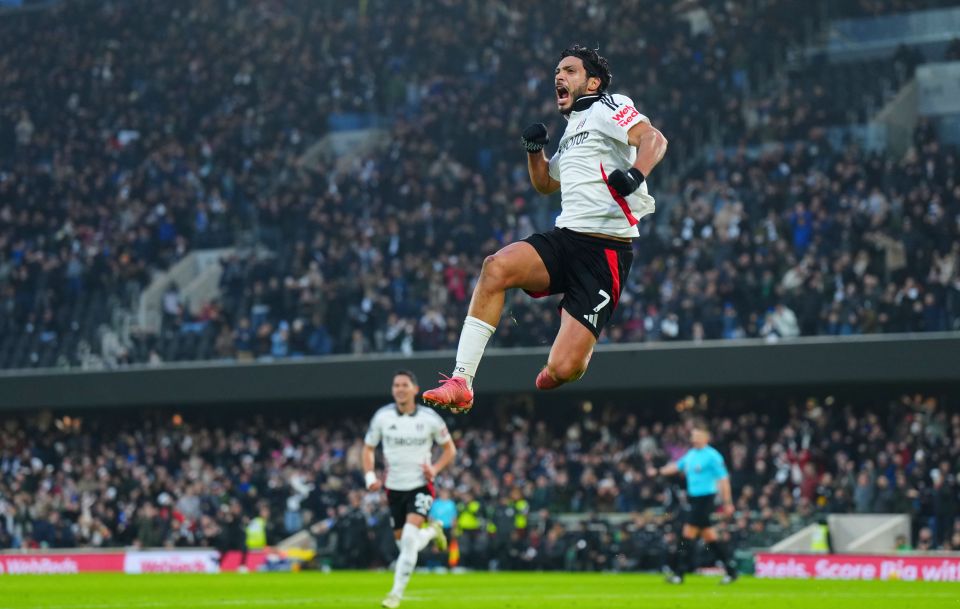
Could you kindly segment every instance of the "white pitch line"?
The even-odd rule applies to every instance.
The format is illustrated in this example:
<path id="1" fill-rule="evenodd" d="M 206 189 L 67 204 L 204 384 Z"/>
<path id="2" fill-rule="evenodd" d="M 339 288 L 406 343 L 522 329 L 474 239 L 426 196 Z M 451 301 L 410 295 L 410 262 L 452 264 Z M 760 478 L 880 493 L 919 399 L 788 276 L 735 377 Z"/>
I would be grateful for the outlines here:
<path id="1" fill-rule="evenodd" d="M 701 590 L 694 592 L 652 592 L 645 590 L 633 593 L 603 593 L 565 594 L 537 593 L 538 599 L 559 599 L 563 600 L 580 599 L 609 599 L 613 600 L 632 599 L 689 599 L 696 598 L 705 599 L 726 596 L 725 591 Z M 959 591 L 939 591 L 935 593 L 910 593 L 906 592 L 896 593 L 882 592 L 874 596 L 886 598 L 905 598 L 909 599 L 926 598 L 935 598 L 956 599 Z M 824 591 L 804 596 L 805 597 L 843 598 L 864 599 L 865 593 Z M 738 599 L 745 600 L 755 598 L 783 598 L 783 592 L 758 592 L 746 591 L 739 593 Z M 447 591 L 419 591 L 416 596 L 405 596 L 405 600 L 431 600 L 435 598 L 448 596 Z M 516 600 L 523 597 L 503 594 L 495 595 L 484 594 L 482 598 L 486 600 Z"/>
<path id="2" fill-rule="evenodd" d="M 701 590 L 694 592 L 652 592 L 648 590 L 639 590 L 635 593 L 547 594 L 538 594 L 539 600 L 569 600 L 598 599 L 623 600 L 676 599 L 706 599 L 715 595 L 719 596 L 725 594 L 719 591 Z M 366 598 L 366 594 L 345 596 L 341 595 L 298 598 L 213 599 L 197 604 L 201 607 L 223 607 L 245 605 L 254 606 L 302 604 L 321 605 L 325 603 L 347 600 L 360 600 Z M 174 607 L 183 603 L 178 598 L 167 602 L 150 601 L 142 602 L 63 604 L 39 606 L 35 609 L 146 609 L 153 607 Z M 886 592 L 882 593 L 883 598 L 911 599 L 956 599 L 957 591 L 938 591 L 919 594 L 903 592 L 897 593 Z M 420 590 L 414 595 L 406 596 L 405 601 L 426 601 L 439 597 L 448 599 L 449 591 Z M 826 591 L 809 596 L 858 599 L 865 598 L 862 593 Z M 783 592 L 762 592 L 744 591 L 741 600 L 753 598 L 783 598 Z M 519 595 L 488 595 L 484 594 L 483 600 L 506 601 L 517 601 L 523 599 Z"/>

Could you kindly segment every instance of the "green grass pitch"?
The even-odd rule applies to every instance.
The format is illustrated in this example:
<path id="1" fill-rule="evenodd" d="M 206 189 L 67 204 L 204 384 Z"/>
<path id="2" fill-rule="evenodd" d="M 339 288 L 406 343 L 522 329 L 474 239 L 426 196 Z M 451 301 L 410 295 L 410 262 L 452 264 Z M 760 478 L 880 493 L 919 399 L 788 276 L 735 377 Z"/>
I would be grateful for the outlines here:
<path id="1" fill-rule="evenodd" d="M 658 576 L 554 573 L 509 573 L 437 574 L 415 573 L 402 605 L 403 609 L 472 609 L 485 608 L 610 609 L 633 608 L 656 609 L 794 609 L 869 609 L 960 608 L 960 583 L 803 581 L 791 580 L 761 580 L 745 577 L 732 586 L 720 587 L 716 577 L 690 577 L 683 586 L 668 586 Z M 0 576 L 0 609 L 244 609 L 327 608 L 336 609 L 376 609 L 392 583 L 391 572 L 337 572 L 326 574 L 312 572 L 291 574 L 149 575 Z"/>

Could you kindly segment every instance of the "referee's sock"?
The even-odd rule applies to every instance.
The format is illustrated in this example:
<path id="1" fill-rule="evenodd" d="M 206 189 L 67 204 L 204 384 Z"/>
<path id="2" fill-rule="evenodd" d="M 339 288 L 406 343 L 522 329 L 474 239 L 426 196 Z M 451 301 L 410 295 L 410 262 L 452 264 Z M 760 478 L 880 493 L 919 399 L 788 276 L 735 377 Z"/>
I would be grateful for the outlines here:
<path id="1" fill-rule="evenodd" d="M 693 540 L 691 540 L 681 536 L 678 544 L 676 562 L 676 574 L 682 578 L 690 569 L 689 563 Z"/>
<path id="2" fill-rule="evenodd" d="M 736 577 L 737 573 L 736 569 L 731 560 L 727 546 L 724 542 L 718 540 L 707 544 L 707 546 L 722 563 L 727 574 L 732 577 Z"/>

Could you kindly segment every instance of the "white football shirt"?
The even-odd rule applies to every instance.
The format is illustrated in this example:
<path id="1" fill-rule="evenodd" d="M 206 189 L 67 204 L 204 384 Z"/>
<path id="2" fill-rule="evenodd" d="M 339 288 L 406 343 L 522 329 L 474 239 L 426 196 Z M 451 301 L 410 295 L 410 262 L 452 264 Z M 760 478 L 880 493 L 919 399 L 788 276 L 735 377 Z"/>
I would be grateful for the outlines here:
<path id="1" fill-rule="evenodd" d="M 561 183 L 561 212 L 555 226 L 581 232 L 598 233 L 625 238 L 640 236 L 636 225 L 640 218 L 654 212 L 655 199 L 648 193 L 646 181 L 633 193 L 623 198 L 607 185 L 607 176 L 617 169 L 625 171 L 634 165 L 636 158 L 636 148 L 628 144 L 628 130 L 640 122 L 650 120 L 635 108 L 631 99 L 620 94 L 600 94 L 580 97 L 574 104 L 574 109 L 567 118 L 568 123 L 555 154 L 549 159 L 549 175 Z"/>
<path id="2" fill-rule="evenodd" d="M 433 444 L 445 444 L 451 439 L 446 425 L 442 418 L 433 410 L 418 404 L 413 413 L 408 415 L 400 414 L 394 402 L 381 408 L 374 414 L 364 441 L 367 446 L 374 447 L 381 443 L 386 467 L 385 487 L 391 490 L 406 491 L 426 486 L 427 482 L 422 470 L 422 465 L 431 462 L 431 455 Z"/>

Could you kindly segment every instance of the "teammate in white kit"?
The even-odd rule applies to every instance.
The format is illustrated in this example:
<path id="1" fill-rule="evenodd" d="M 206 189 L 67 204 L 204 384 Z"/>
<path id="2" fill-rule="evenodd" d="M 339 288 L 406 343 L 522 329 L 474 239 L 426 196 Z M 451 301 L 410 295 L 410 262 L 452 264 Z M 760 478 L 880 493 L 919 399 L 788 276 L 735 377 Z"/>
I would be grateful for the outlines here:
<path id="1" fill-rule="evenodd" d="M 405 589 L 417 562 L 418 553 L 435 539 L 440 550 L 446 549 L 446 539 L 439 523 L 432 523 L 428 528 L 422 528 L 432 505 L 435 494 L 433 484 L 434 477 L 455 459 L 456 449 L 445 423 L 435 411 L 417 406 L 416 399 L 419 389 L 416 378 L 411 371 L 401 370 L 394 374 L 392 389 L 394 402 L 379 409 L 372 418 L 364 442 L 362 457 L 365 481 L 368 490 L 376 491 L 385 486 L 390 507 L 392 524 L 400 551 L 396 564 L 393 588 L 381 605 L 390 609 L 399 607 Z M 386 474 L 385 484 L 379 480 L 374 470 L 376 446 L 382 443 Z M 443 451 L 438 461 L 431 464 L 432 448 L 435 443 L 443 447 Z"/>
<path id="2" fill-rule="evenodd" d="M 555 154 L 548 159 L 542 149 L 550 142 L 545 125 L 534 124 L 525 129 L 521 140 L 528 154 L 528 171 L 535 190 L 546 195 L 561 189 L 562 209 L 554 230 L 537 234 L 509 245 L 485 259 L 461 333 L 453 376 L 442 381 L 440 387 L 423 393 L 424 403 L 462 413 L 473 407 L 473 380 L 485 347 L 500 320 L 506 289 L 519 287 L 535 298 L 562 292 L 561 325 L 546 364 L 536 379 L 537 389 L 551 389 L 580 378 L 584 374 L 601 331 L 615 309 L 632 262 L 632 239 L 639 236 L 638 219 L 654 211 L 654 200 L 647 190 L 646 177 L 664 156 L 668 140 L 635 107 L 630 97 L 606 92 L 612 77 L 606 60 L 594 50 L 577 45 L 563 51 L 554 76 L 558 110 L 569 121 Z"/>

